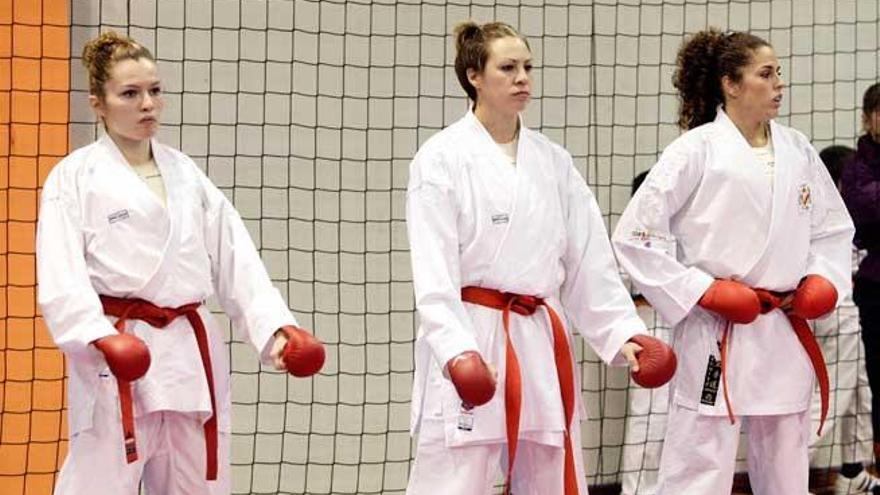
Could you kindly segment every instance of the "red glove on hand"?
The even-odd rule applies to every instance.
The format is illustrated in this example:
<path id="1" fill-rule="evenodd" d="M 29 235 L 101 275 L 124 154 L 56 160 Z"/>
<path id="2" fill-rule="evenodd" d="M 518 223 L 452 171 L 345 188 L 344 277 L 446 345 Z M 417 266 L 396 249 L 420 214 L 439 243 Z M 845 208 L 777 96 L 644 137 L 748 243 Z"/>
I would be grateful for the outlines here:
<path id="1" fill-rule="evenodd" d="M 829 313 L 835 308 L 838 297 L 837 291 L 833 284 L 825 278 L 819 275 L 812 274 L 805 277 L 801 282 L 795 292 L 791 305 L 791 313 L 806 319 L 814 319 L 819 318 Z"/>
<path id="2" fill-rule="evenodd" d="M 633 380 L 639 385 L 646 388 L 657 388 L 667 383 L 674 376 L 677 366 L 677 358 L 672 348 L 662 341 L 654 337 L 646 335 L 636 335 L 629 340 L 643 348 L 636 356 L 639 366 L 639 371 L 631 373 Z"/>
<path id="3" fill-rule="evenodd" d="M 488 402 L 494 395 L 496 386 L 494 376 L 477 351 L 467 351 L 450 360 L 447 365 L 448 374 L 458 394 L 464 403 L 469 406 L 479 406 Z"/>
<path id="4" fill-rule="evenodd" d="M 113 375 L 122 380 L 133 381 L 142 377 L 149 369 L 151 362 L 150 352 L 145 343 L 139 338 L 130 334 L 121 333 L 100 338 L 92 342 L 103 355 Z"/>
<path id="5" fill-rule="evenodd" d="M 287 338 L 287 342 L 282 352 L 282 359 L 289 373 L 297 377 L 309 377 L 319 372 L 325 361 L 325 351 L 322 343 L 311 334 L 299 328 L 292 326 L 285 326 L 281 328 Z"/>
<path id="6" fill-rule="evenodd" d="M 742 283 L 730 280 L 717 279 L 710 286 L 699 301 L 699 305 L 718 314 L 733 323 L 746 324 L 755 320 L 760 313 L 761 307 L 758 296 L 754 290 Z"/>

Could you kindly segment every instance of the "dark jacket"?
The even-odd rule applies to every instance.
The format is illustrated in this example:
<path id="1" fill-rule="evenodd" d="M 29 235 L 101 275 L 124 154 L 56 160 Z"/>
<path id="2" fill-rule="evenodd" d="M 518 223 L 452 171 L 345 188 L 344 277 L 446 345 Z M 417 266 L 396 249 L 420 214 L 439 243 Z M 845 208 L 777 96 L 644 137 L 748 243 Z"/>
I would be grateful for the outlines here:
<path id="1" fill-rule="evenodd" d="M 857 277 L 880 282 L 880 143 L 875 142 L 868 134 L 859 139 L 857 149 L 852 162 L 843 167 L 841 179 L 841 193 L 856 228 L 856 232 L 854 241 L 857 247 L 868 251 L 868 255 L 860 265 Z"/>

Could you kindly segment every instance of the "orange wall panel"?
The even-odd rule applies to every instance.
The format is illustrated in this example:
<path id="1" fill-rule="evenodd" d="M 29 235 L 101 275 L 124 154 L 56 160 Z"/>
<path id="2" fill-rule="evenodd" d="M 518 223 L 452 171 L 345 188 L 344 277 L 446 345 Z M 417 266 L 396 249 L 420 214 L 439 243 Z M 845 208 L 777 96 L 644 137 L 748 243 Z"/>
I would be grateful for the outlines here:
<path id="1" fill-rule="evenodd" d="M 13 22 L 19 24 L 40 25 L 42 22 L 42 0 L 14 0 L 13 18 Z"/>
<path id="2" fill-rule="evenodd" d="M 22 57 L 37 58 L 41 56 L 41 27 L 28 25 L 16 24 L 12 28 L 13 56 L 18 57 Z"/>
<path id="3" fill-rule="evenodd" d="M 0 266 L 0 422 L 0 495 L 50 495 L 59 469 L 67 451 L 67 428 L 64 367 L 63 357 L 52 341 L 36 305 L 36 280 L 35 237 L 40 187 L 51 169 L 68 152 L 70 69 L 70 0 L 0 0 Z"/>

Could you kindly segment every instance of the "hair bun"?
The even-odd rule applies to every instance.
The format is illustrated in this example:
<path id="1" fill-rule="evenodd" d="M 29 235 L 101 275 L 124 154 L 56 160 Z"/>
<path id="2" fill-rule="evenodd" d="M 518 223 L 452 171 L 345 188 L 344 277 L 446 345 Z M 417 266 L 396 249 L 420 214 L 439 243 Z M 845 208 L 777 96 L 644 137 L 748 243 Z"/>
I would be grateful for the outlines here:
<path id="1" fill-rule="evenodd" d="M 110 72 L 114 64 L 122 60 L 131 59 L 136 60 L 143 58 L 155 61 L 149 50 L 128 36 L 112 31 L 107 31 L 100 34 L 86 43 L 82 51 L 82 63 L 89 75 L 89 86 L 90 94 L 98 96 L 104 96 L 104 85 L 110 78 Z"/>
<path id="2" fill-rule="evenodd" d="M 481 27 L 475 21 L 470 20 L 459 23 L 455 28 L 454 32 L 456 43 L 456 51 L 460 51 L 466 42 L 480 37 L 482 33 Z"/>
<path id="3" fill-rule="evenodd" d="M 114 31 L 108 31 L 103 33 L 91 40 L 84 46 L 82 54 L 82 62 L 87 68 L 90 67 L 100 59 L 111 56 L 116 46 L 121 45 L 128 45 L 133 41 L 123 36 Z"/>

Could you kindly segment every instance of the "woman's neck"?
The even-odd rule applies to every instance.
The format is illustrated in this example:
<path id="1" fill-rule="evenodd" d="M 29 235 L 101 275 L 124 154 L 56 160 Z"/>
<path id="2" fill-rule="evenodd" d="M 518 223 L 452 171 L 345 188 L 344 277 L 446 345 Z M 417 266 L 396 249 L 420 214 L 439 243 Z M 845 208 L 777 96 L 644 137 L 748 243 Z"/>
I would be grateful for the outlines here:
<path id="1" fill-rule="evenodd" d="M 477 104 L 474 110 L 474 114 L 487 130 L 495 142 L 500 143 L 507 143 L 513 141 L 516 137 L 519 126 L 519 115 L 515 114 L 511 116 L 499 114 L 489 110 L 484 106 Z"/>
<path id="2" fill-rule="evenodd" d="M 152 159 L 151 143 L 149 139 L 139 140 L 134 140 L 126 138 L 112 132 L 108 131 L 108 134 L 117 146 L 129 164 L 133 166 L 141 165 L 150 162 Z"/>
<path id="3" fill-rule="evenodd" d="M 729 107 L 724 110 L 747 141 L 752 147 L 761 147 L 766 146 L 770 138 L 769 133 L 769 122 L 762 120 L 757 120 L 744 115 L 733 107 Z"/>

